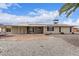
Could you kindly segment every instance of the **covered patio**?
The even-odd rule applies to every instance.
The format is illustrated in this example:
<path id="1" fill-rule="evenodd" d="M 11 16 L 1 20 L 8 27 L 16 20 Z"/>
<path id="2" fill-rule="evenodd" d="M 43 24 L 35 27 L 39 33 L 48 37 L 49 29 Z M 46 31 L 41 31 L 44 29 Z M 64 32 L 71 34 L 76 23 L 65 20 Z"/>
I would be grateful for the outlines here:
<path id="1" fill-rule="evenodd" d="M 43 34 L 43 27 L 27 27 L 27 34 Z"/>
<path id="2" fill-rule="evenodd" d="M 11 32 L 15 34 L 43 34 L 43 26 L 12 26 L 11 30 L 12 28 L 12 31 Z"/>
<path id="3" fill-rule="evenodd" d="M 5 30 L 6 27 L 2 25 L 0 25 L 0 37 L 2 35 L 6 35 L 6 28 Z"/>

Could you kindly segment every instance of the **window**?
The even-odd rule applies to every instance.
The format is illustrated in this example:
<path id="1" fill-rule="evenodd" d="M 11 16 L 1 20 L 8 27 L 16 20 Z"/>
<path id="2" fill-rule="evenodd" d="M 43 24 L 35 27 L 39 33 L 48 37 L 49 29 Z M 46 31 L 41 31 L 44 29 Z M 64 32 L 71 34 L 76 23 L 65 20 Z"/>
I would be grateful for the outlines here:
<path id="1" fill-rule="evenodd" d="M 54 27 L 47 27 L 47 31 L 54 31 Z"/>
<path id="2" fill-rule="evenodd" d="M 70 32 L 72 32 L 72 27 L 70 27 Z"/>
<path id="3" fill-rule="evenodd" d="M 11 28 L 6 28 L 6 32 L 11 32 Z"/>
<path id="4" fill-rule="evenodd" d="M 59 27 L 59 32 L 61 32 L 61 27 Z"/>

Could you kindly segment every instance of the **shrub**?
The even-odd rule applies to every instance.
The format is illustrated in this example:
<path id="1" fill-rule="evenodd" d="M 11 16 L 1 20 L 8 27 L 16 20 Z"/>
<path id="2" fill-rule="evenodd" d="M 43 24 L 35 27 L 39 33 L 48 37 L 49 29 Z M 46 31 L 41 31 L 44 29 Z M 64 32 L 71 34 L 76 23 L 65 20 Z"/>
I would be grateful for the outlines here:
<path id="1" fill-rule="evenodd" d="M 71 33 L 74 34 L 74 32 Z"/>
<path id="2" fill-rule="evenodd" d="M 53 33 L 47 33 L 44 35 L 51 35 Z"/>
<path id="3" fill-rule="evenodd" d="M 60 32 L 60 34 L 64 34 L 64 32 Z"/>

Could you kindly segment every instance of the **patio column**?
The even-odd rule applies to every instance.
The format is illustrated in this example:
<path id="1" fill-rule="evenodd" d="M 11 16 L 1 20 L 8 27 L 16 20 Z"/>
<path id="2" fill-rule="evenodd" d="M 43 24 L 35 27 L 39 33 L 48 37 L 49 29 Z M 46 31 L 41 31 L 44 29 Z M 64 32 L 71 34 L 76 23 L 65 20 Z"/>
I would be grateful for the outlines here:
<path id="1" fill-rule="evenodd" d="M 5 27 L 1 27 L 1 32 L 6 32 L 5 29 Z"/>
<path id="2" fill-rule="evenodd" d="M 47 32 L 47 27 L 45 25 L 43 28 L 43 33 L 46 34 Z"/>
<path id="3" fill-rule="evenodd" d="M 23 33 L 26 34 L 27 34 L 27 27 L 24 27 Z"/>
<path id="4" fill-rule="evenodd" d="M 25 27 L 25 34 L 27 34 L 27 27 Z"/>
<path id="5" fill-rule="evenodd" d="M 1 32 L 3 32 L 3 27 L 1 27 Z"/>

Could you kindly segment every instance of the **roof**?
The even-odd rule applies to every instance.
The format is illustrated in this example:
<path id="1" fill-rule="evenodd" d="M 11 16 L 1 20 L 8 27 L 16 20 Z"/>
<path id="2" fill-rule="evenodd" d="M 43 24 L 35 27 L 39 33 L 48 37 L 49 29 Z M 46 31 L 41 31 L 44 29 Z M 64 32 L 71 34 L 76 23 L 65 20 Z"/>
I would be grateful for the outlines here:
<path id="1" fill-rule="evenodd" d="M 64 26 L 73 27 L 74 25 L 62 24 L 54 24 L 51 26 Z"/>
<path id="2" fill-rule="evenodd" d="M 75 26 L 75 27 L 72 28 L 78 28 L 79 30 L 79 26 Z"/>
<path id="3" fill-rule="evenodd" d="M 0 27 L 6 26 L 4 24 L 0 24 Z"/>
<path id="4" fill-rule="evenodd" d="M 50 24 L 38 23 L 17 23 L 19 24 L 14 24 L 8 25 L 0 24 L 0 26 L 62 26 L 73 27 L 73 25 L 63 24 Z"/>
<path id="5" fill-rule="evenodd" d="M 33 23 L 25 24 L 27 23 L 18 23 L 20 24 L 15 24 L 11 26 L 65 26 L 72 27 L 72 25 L 64 24 L 45 24 Z"/>

